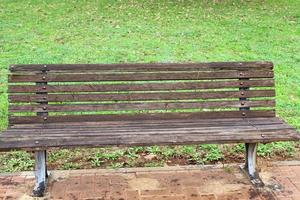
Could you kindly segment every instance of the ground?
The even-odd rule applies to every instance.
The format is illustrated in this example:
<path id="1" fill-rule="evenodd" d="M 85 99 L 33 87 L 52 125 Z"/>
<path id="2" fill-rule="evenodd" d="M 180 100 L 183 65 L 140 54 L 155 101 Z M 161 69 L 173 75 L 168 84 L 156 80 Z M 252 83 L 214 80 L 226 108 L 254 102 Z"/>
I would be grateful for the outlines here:
<path id="1" fill-rule="evenodd" d="M 125 1 L 63 1 L 59 0 L 49 1 L 43 1 L 29 0 L 25 2 L 2 0 L 0 6 L 0 130 L 4 130 L 7 125 L 7 69 L 9 64 L 50 63 L 113 63 L 136 62 L 199 62 L 222 61 L 245 61 L 266 60 L 274 62 L 275 67 L 277 114 L 300 131 L 300 72 L 299 68 L 300 54 L 300 0 L 277 1 L 265 0 L 243 1 L 245 0 L 203 1 L 186 0 L 148 1 L 129 0 Z M 14 152 L 10 154 L 0 154 L 0 171 L 15 171 L 32 169 L 32 156 L 23 152 Z M 198 146 L 193 149 L 188 148 L 188 152 L 196 152 L 196 157 L 186 157 L 193 162 L 223 162 L 227 155 L 222 146 L 207 147 L 201 150 Z M 271 158 L 279 152 L 283 152 L 283 157 L 296 155 L 299 150 L 299 142 L 295 143 L 279 143 L 260 146 L 260 156 Z M 76 156 L 80 149 L 66 152 L 57 151 L 52 154 L 55 159 L 55 163 L 64 163 L 58 168 L 83 168 L 85 165 L 78 165 L 78 159 L 85 163 L 84 157 Z M 116 154 L 106 154 L 112 150 L 94 149 L 87 152 L 92 158 L 87 160 L 88 166 L 99 167 L 107 167 L 100 162 L 103 156 L 113 160 Z M 157 162 L 151 162 L 149 166 L 164 165 L 164 159 Z M 121 160 L 117 162 L 113 162 L 112 167 L 124 166 Z M 144 150 L 148 154 L 152 154 L 153 147 L 150 151 Z M 167 148 L 165 152 L 173 151 Z M 182 156 L 176 154 L 175 158 Z"/>
<path id="2" fill-rule="evenodd" d="M 101 169 L 89 170 L 54 171 L 51 176 L 47 192 L 45 194 L 44 200 L 56 199 L 75 200 L 83 199 L 98 200 L 194 200 L 232 200 L 236 199 L 241 200 L 300 200 L 300 162 L 278 162 L 262 167 L 260 174 L 262 179 L 266 185 L 264 188 L 256 188 L 251 185 L 246 177 L 239 169 L 238 165 L 212 166 L 196 166 L 153 168 L 137 168 L 113 170 L 99 170 Z M 0 175 L 0 199 L 10 199 L 29 200 L 33 199 L 30 195 L 34 183 L 33 174 L 30 172 L 22 172 L 24 173 L 14 174 Z"/>

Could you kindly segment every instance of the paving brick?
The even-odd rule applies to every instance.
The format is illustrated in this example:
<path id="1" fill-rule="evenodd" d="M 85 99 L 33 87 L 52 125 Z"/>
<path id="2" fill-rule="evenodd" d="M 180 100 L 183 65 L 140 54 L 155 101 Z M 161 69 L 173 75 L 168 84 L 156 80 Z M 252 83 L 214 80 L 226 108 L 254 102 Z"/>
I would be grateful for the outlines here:
<path id="1" fill-rule="evenodd" d="M 126 186 L 128 183 L 128 181 L 123 177 L 125 176 L 116 175 L 114 176 L 112 176 L 108 179 L 110 179 L 110 184 L 113 185 L 122 185 Z"/>
<path id="2" fill-rule="evenodd" d="M 66 189 L 66 183 L 64 182 L 54 182 L 50 184 L 48 190 L 50 194 L 50 197 L 53 199 L 63 199 L 65 195 Z"/>
<path id="3" fill-rule="evenodd" d="M 12 185 L 11 182 L 12 177 L 0 177 L 0 189 L 6 189 L 10 187 Z"/>
<path id="4" fill-rule="evenodd" d="M 235 193 L 231 193 L 221 194 L 217 195 L 217 199 L 220 200 L 247 200 L 249 199 L 248 195 L 246 195 L 242 193 L 237 192 Z"/>
<path id="5" fill-rule="evenodd" d="M 62 182 L 65 186 L 67 191 L 71 192 L 75 192 L 80 191 L 84 189 L 87 189 L 88 185 L 81 184 L 81 178 L 79 177 L 73 177 L 75 178 L 66 179 L 66 180 Z"/>
<path id="6" fill-rule="evenodd" d="M 294 200 L 292 198 L 286 197 L 277 197 L 277 200 Z"/>
<path id="7" fill-rule="evenodd" d="M 292 183 L 299 184 L 300 182 L 300 177 L 289 177 L 289 178 Z"/>
<path id="8" fill-rule="evenodd" d="M 141 190 L 140 193 L 142 196 L 149 195 L 147 196 L 151 195 L 155 196 L 156 195 L 170 195 L 170 191 L 167 189 L 163 189 L 162 187 L 162 189 L 146 190 Z"/>
<path id="9" fill-rule="evenodd" d="M 101 191 L 106 188 L 109 188 L 110 184 L 110 180 L 108 176 L 104 176 L 96 175 L 95 180 L 94 178 L 95 184 L 94 182 L 95 187 L 95 191 Z"/>
<path id="10" fill-rule="evenodd" d="M 213 194 L 201 194 L 199 200 L 216 200 L 216 196 Z"/>
<path id="11" fill-rule="evenodd" d="M 95 183 L 95 176 L 93 175 L 88 174 L 88 175 L 81 176 L 81 178 L 78 178 L 72 180 L 80 181 L 80 185 L 91 185 Z"/>
<path id="12" fill-rule="evenodd" d="M 6 191 L 6 195 L 5 199 L 8 200 L 13 200 L 18 199 L 23 196 L 24 192 L 25 191 L 13 189 L 10 189 Z"/>
<path id="13" fill-rule="evenodd" d="M 110 189 L 109 187 L 96 187 L 94 192 L 97 196 L 104 197 L 108 196 Z"/>
<path id="14" fill-rule="evenodd" d="M 200 185 L 204 182 L 202 180 L 193 178 L 191 177 L 187 177 L 185 178 L 181 181 L 183 186 L 190 187 L 197 186 L 195 185 Z"/>
<path id="15" fill-rule="evenodd" d="M 13 176 L 5 176 L 1 177 L 0 175 L 0 183 L 3 184 L 4 184 L 11 181 L 12 177 L 15 177 Z"/>
<path id="16" fill-rule="evenodd" d="M 164 196 L 153 196 L 141 197 L 141 200 L 186 200 L 185 196 L 181 195 L 183 196 L 168 196 L 162 195 Z"/>
<path id="17" fill-rule="evenodd" d="M 110 199 L 111 200 L 125 200 L 126 198 L 126 192 L 124 191 L 127 191 L 123 188 L 119 187 L 111 187 L 109 191 L 108 195 Z"/>
<path id="18" fill-rule="evenodd" d="M 105 197 L 105 193 L 100 193 L 102 194 L 98 193 L 95 193 L 94 190 L 84 189 L 86 190 L 80 190 L 80 199 L 93 199 L 97 197 L 101 197 L 101 198 Z"/>
<path id="19" fill-rule="evenodd" d="M 139 196 L 139 191 L 137 190 L 126 190 L 125 192 L 126 200 L 139 200 L 140 194 Z"/>
<path id="20" fill-rule="evenodd" d="M 294 195 L 293 197 L 292 195 L 292 200 L 300 200 L 300 195 Z"/>
<path id="21" fill-rule="evenodd" d="M 25 177 L 18 176 L 14 176 L 13 178 L 12 176 L 11 183 L 11 184 L 15 185 L 24 184 L 26 179 L 25 178 Z"/>
<path id="22" fill-rule="evenodd" d="M 1 189 L 0 187 L 0 197 L 6 196 L 5 195 L 5 194 L 7 190 L 8 189 Z"/>
<path id="23" fill-rule="evenodd" d="M 80 198 L 80 192 L 74 192 L 70 193 L 66 193 L 64 197 L 63 196 L 63 200 L 79 200 Z"/>
<path id="24" fill-rule="evenodd" d="M 290 179 L 290 180 L 296 187 L 299 193 L 300 189 L 300 182 L 297 181 L 297 182 L 294 181 Z"/>
<path id="25" fill-rule="evenodd" d="M 195 200 L 200 198 L 200 193 L 199 195 L 198 188 L 196 187 L 185 187 L 183 188 L 183 192 L 185 196 L 185 197 L 191 200 Z"/>
<path id="26" fill-rule="evenodd" d="M 18 199 L 14 196 L 7 195 L 4 199 L 5 200 L 15 200 Z"/>
<path id="27" fill-rule="evenodd" d="M 181 194 L 185 193 L 183 192 L 183 188 L 179 185 L 175 187 L 171 186 L 170 185 L 169 190 L 171 195 Z"/>
<path id="28" fill-rule="evenodd" d="M 279 183 L 283 186 L 284 190 L 282 193 L 286 195 L 290 195 L 294 194 L 296 195 L 300 195 L 300 191 L 297 186 L 298 185 L 297 183 L 293 183 L 289 178 L 278 178 Z"/>

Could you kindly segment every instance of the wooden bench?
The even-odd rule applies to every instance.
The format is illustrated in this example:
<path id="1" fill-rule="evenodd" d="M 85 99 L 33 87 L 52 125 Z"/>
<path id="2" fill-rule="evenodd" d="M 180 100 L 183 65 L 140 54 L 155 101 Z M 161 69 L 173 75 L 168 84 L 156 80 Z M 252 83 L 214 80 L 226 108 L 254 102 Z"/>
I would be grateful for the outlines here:
<path id="1" fill-rule="evenodd" d="M 96 147 L 113 146 L 161 145 L 225 143 L 245 143 L 246 149 L 246 156 L 245 169 L 253 183 L 261 183 L 255 168 L 255 164 L 257 143 L 266 143 L 276 141 L 299 140 L 299 134 L 291 127 L 283 121 L 275 116 L 275 97 L 273 64 L 269 62 L 226 62 L 222 63 L 153 64 L 89 64 L 11 65 L 8 77 L 9 119 L 9 128 L 0 135 L 0 151 L 6 151 L 17 149 L 35 152 L 36 185 L 33 191 L 34 196 L 42 196 L 47 184 L 46 150 L 50 148 Z"/>

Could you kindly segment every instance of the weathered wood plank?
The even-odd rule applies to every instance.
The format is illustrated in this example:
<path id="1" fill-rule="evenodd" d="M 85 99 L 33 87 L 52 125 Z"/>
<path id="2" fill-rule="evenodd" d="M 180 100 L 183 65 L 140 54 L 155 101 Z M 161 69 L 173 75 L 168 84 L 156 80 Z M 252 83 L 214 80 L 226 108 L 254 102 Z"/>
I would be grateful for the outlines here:
<path id="1" fill-rule="evenodd" d="M 254 125 L 257 124 L 262 124 L 285 123 L 283 120 L 277 117 L 268 117 L 266 118 L 262 117 L 259 117 L 255 118 L 230 118 L 200 119 L 168 119 L 160 121 L 161 120 L 147 120 L 135 121 L 137 120 L 131 121 L 102 121 L 92 122 L 84 121 L 79 123 L 77 122 L 59 122 L 52 124 L 38 124 L 40 123 L 32 124 L 20 124 L 14 125 L 11 127 L 16 128 L 18 127 L 22 129 L 25 128 L 31 128 L 38 127 L 36 128 L 45 127 L 55 127 L 78 126 L 118 126 L 116 125 L 125 126 L 138 125 L 147 123 L 148 124 L 178 124 L 176 123 L 185 124 L 221 124 L 219 123 L 226 124 L 234 124 L 249 123 Z"/>
<path id="2" fill-rule="evenodd" d="M 165 125 L 177 127 L 181 126 L 188 127 L 213 127 L 220 126 L 224 127 L 229 126 L 229 127 L 236 126 L 248 126 L 250 123 L 253 127 L 257 125 L 274 125 L 287 124 L 278 118 L 272 117 L 266 118 L 239 118 L 199 119 L 194 119 L 186 120 L 188 119 L 172 120 L 149 120 L 145 121 L 141 120 L 137 121 L 110 121 L 88 122 L 71 122 L 61 123 L 61 122 L 45 124 L 20 124 L 12 125 L 8 131 L 23 131 L 30 130 L 30 131 L 38 129 L 64 129 L 66 130 L 92 128 L 90 129 L 102 127 L 105 128 L 128 128 L 126 127 L 135 128 L 139 128 L 148 126 L 165 127 L 167 126 Z"/>
<path id="3" fill-rule="evenodd" d="M 265 134 L 273 134 L 281 132 L 285 132 L 298 133 L 292 128 L 283 128 L 279 129 L 275 127 L 271 128 L 261 129 L 256 130 L 254 127 L 241 127 L 243 128 L 228 129 L 224 129 L 218 128 L 220 129 L 208 130 L 195 129 L 189 130 L 190 129 L 182 130 L 179 129 L 174 132 L 170 129 L 165 130 L 161 129 L 141 131 L 141 130 L 132 131 L 108 132 L 101 133 L 100 131 L 96 132 L 82 132 L 84 133 L 79 132 L 67 133 L 65 132 L 61 134 L 57 133 L 48 132 L 39 132 L 39 131 L 34 134 L 28 134 L 12 135 L 9 133 L 4 134 L 0 138 L 4 138 L 7 140 L 12 140 L 18 137 L 18 141 L 24 141 L 31 140 L 34 138 L 37 140 L 56 139 L 73 138 L 86 138 L 87 140 L 92 137 L 96 137 L 103 140 L 111 139 L 116 138 L 129 138 L 153 136 L 154 137 L 159 137 L 160 135 L 165 136 L 183 135 L 190 136 L 199 136 L 199 135 L 208 137 L 212 135 L 216 137 L 220 135 L 227 135 L 233 139 L 236 135 L 244 134 L 245 139 L 247 136 L 252 135 L 260 134 L 260 137 L 264 138 Z M 280 137 L 281 134 L 277 135 Z"/>
<path id="4" fill-rule="evenodd" d="M 163 109 L 164 110 L 178 109 L 207 108 L 205 109 L 212 108 L 234 108 L 257 107 L 275 107 L 275 100 L 255 100 L 251 101 L 247 100 L 248 101 L 220 101 L 198 102 L 171 102 L 163 103 L 155 102 L 131 103 L 117 103 L 95 104 L 59 104 L 37 105 L 9 105 L 9 113 L 20 112 L 41 112 L 39 113 L 48 112 L 60 112 L 83 111 L 107 111 L 130 110 L 159 110 Z"/>
<path id="5" fill-rule="evenodd" d="M 254 111 L 249 110 L 245 111 L 224 111 L 206 112 L 174 113 L 156 113 L 134 114 L 121 114 L 99 115 L 74 115 L 54 116 L 50 116 L 46 118 L 41 117 L 37 116 L 10 116 L 9 119 L 10 124 L 38 123 L 53 123 L 58 122 L 95 121 L 105 121 L 140 120 L 153 120 L 176 119 L 184 119 L 217 118 L 239 118 L 246 117 L 244 118 L 261 117 L 274 117 L 276 113 L 272 110 L 260 110 Z"/>
<path id="6" fill-rule="evenodd" d="M 50 71 L 69 71 L 74 72 L 78 71 L 103 70 L 131 71 L 171 71 L 176 70 L 176 71 L 199 70 L 240 70 L 263 69 L 273 69 L 273 63 L 264 61 L 263 62 L 259 61 L 260 62 L 223 62 L 201 63 L 148 63 L 137 63 L 115 64 L 47 64 L 13 65 L 10 66 L 10 71 L 15 72 L 22 71 L 30 71 L 28 72 L 37 71 L 41 71 L 45 70 Z"/>
<path id="7" fill-rule="evenodd" d="M 240 132 L 230 136 L 230 133 L 220 134 L 215 135 L 215 134 L 210 133 L 210 135 L 204 134 L 197 134 L 189 135 L 185 134 L 161 135 L 155 137 L 152 135 L 148 135 L 140 137 L 134 136 L 122 136 L 109 138 L 97 137 L 88 138 L 84 137 L 72 137 L 58 138 L 54 139 L 42 137 L 35 140 L 31 139 L 23 140 L 19 141 L 14 139 L 9 140 L 2 137 L 0 137 L 0 141 L 3 142 L 0 149 L 10 149 L 13 147 L 17 149 L 22 148 L 27 148 L 31 149 L 38 148 L 61 147 L 59 148 L 74 147 L 84 147 L 115 146 L 125 146 L 148 145 L 162 145 L 197 144 L 222 143 L 251 142 L 267 142 L 278 141 L 295 140 L 299 140 L 299 135 L 293 130 L 286 129 L 288 130 L 264 132 L 264 135 L 257 131 L 247 135 L 247 132 Z"/>
<path id="8" fill-rule="evenodd" d="M 8 85 L 8 93 L 25 93 L 46 92 L 50 93 L 55 92 L 98 92 L 121 91 L 146 91 L 169 90 L 178 90 L 201 89 L 213 89 L 228 88 L 249 87 L 274 87 L 274 79 L 263 79 L 261 80 L 233 81 L 220 81 L 186 82 L 173 82 L 143 83 L 121 84 L 93 84 L 59 85 L 49 85 L 40 87 L 32 85 Z"/>
<path id="9" fill-rule="evenodd" d="M 36 132 L 29 129 L 26 130 L 14 129 L 7 130 L 5 133 L 5 137 L 9 138 L 19 136 L 20 138 L 37 137 L 72 137 L 81 136 L 83 137 L 104 136 L 102 137 L 109 136 L 136 135 L 146 135 L 153 134 L 151 135 L 170 134 L 196 134 L 203 133 L 207 134 L 212 133 L 218 133 L 223 134 L 227 132 L 232 132 L 231 135 L 237 132 L 241 131 L 245 132 L 258 131 L 264 132 L 274 130 L 282 130 L 289 129 L 293 130 L 293 128 L 286 124 L 282 124 L 260 125 L 252 126 L 250 124 L 246 125 L 226 126 L 219 125 L 217 126 L 200 126 L 186 127 L 181 125 L 165 126 L 151 126 L 145 125 L 142 127 L 125 127 L 127 128 L 119 127 L 92 127 L 94 128 L 86 127 L 82 127 L 75 129 L 67 129 L 63 128 L 57 129 L 41 129 Z"/>
<path id="10" fill-rule="evenodd" d="M 55 73 L 41 74 L 34 74 L 30 75 L 26 74 L 10 74 L 8 78 L 10 83 L 33 82 L 80 82 L 111 81 L 138 81 L 161 80 L 206 80 L 211 79 L 215 80 L 220 79 L 226 79 L 249 78 L 273 78 L 273 71 L 258 70 L 256 71 L 247 71 L 243 72 L 233 71 L 224 72 L 220 71 L 210 72 L 173 72 L 163 73 L 159 72 L 155 73 L 132 73 L 118 74 L 114 73 L 110 74 L 83 73 L 79 74 L 59 74 Z"/>
<path id="11" fill-rule="evenodd" d="M 9 100 L 11 103 L 22 102 L 71 102 L 104 101 L 130 101 L 153 100 L 175 100 L 198 99 L 212 99 L 235 98 L 240 98 L 269 97 L 275 97 L 275 90 L 250 90 L 248 91 L 220 91 L 198 92 L 168 92 L 134 93 L 117 93 L 95 94 L 59 94 L 37 95 L 39 94 L 21 95 L 18 94 L 14 95 L 9 95 Z"/>

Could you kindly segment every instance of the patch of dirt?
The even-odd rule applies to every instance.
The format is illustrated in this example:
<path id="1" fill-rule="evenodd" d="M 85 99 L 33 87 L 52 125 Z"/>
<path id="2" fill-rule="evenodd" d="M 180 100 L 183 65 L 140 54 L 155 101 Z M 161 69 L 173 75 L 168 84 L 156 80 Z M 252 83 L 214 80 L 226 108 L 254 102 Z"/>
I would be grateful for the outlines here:
<path id="1" fill-rule="evenodd" d="M 26 194 L 24 194 L 24 195 L 18 198 L 17 200 L 34 200 L 37 199 Z M 43 197 L 42 199 L 44 199 Z"/>
<path id="2" fill-rule="evenodd" d="M 137 190 L 153 190 L 158 189 L 160 188 L 160 184 L 158 180 L 157 179 L 147 178 L 135 178 L 137 179 L 133 179 L 128 182 L 129 184 L 130 189 Z"/>
<path id="3" fill-rule="evenodd" d="M 248 193 L 248 191 L 250 188 L 250 186 L 249 185 L 241 184 L 236 184 L 238 183 L 232 184 L 228 184 L 228 181 L 220 180 L 216 182 L 215 180 L 219 178 L 215 177 L 212 183 L 209 183 L 203 184 L 201 188 L 201 192 L 208 193 L 220 194 L 234 192 L 244 192 Z"/>

